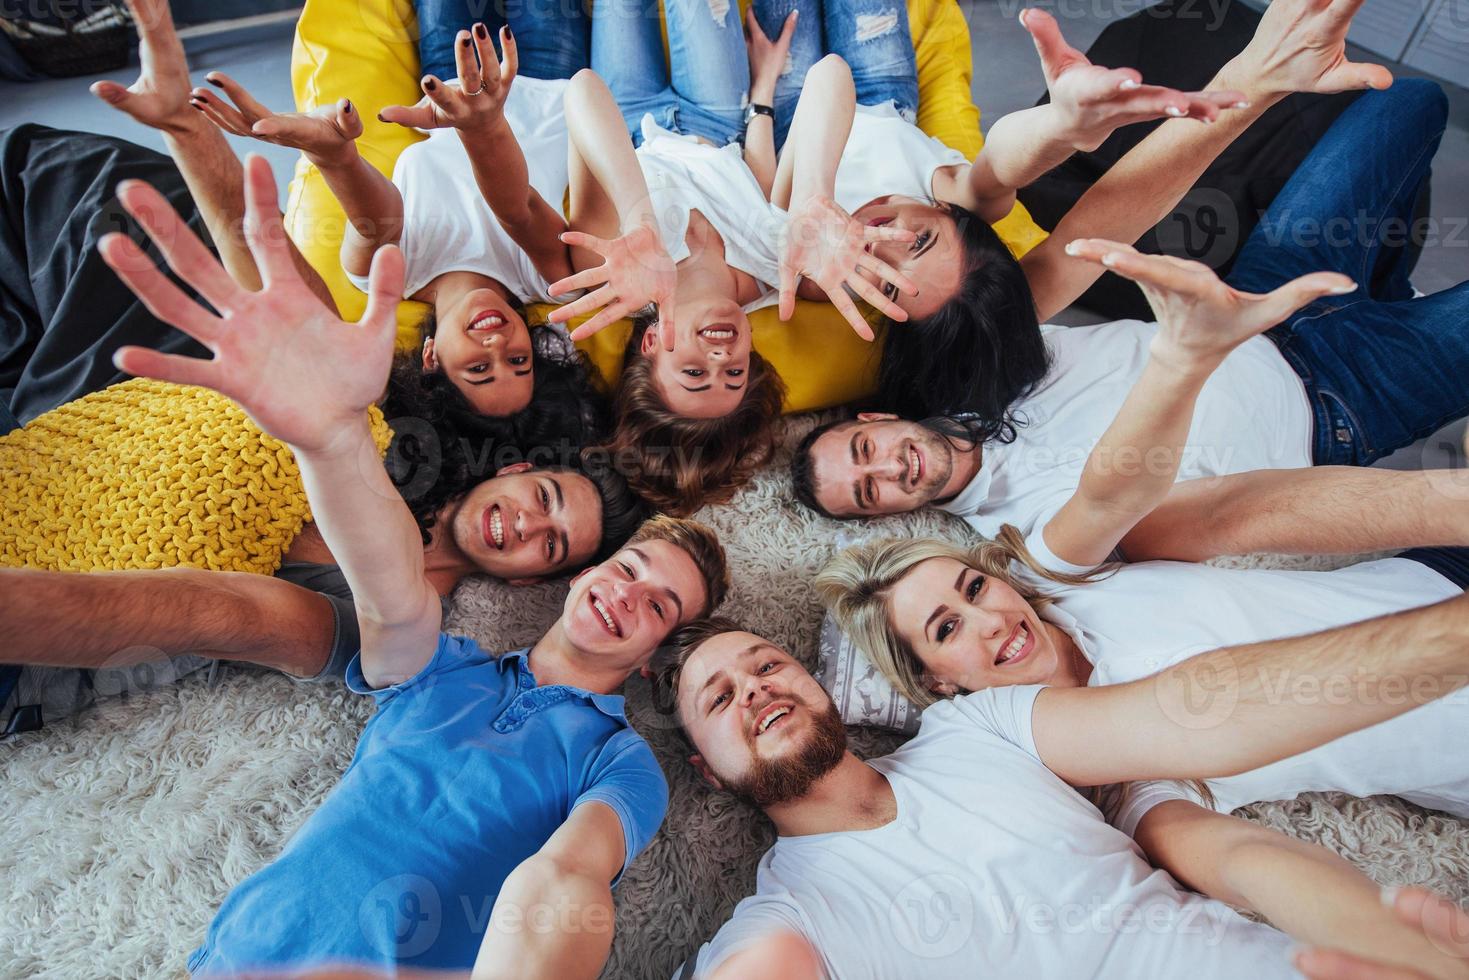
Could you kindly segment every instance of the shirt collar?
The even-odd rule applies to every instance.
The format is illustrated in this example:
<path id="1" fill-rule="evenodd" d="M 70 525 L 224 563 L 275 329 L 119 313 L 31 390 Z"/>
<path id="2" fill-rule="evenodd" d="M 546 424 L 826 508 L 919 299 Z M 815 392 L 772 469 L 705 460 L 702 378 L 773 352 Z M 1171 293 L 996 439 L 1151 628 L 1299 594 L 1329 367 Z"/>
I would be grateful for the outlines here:
<path id="1" fill-rule="evenodd" d="M 624 696 L 615 694 L 603 694 L 568 685 L 548 685 L 543 688 L 539 687 L 529 663 L 530 647 L 504 653 L 496 660 L 503 671 L 513 670 L 518 688 L 522 693 L 533 690 L 557 692 L 547 700 L 561 700 L 569 696 L 584 701 L 596 708 L 605 715 L 626 725 L 630 724 L 626 717 Z"/>

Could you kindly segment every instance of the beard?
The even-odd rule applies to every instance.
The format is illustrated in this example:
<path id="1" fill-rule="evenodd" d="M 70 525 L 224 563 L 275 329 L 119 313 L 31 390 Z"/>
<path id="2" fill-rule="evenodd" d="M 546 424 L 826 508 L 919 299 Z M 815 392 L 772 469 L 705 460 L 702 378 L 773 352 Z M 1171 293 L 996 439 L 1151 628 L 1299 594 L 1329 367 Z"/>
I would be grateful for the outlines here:
<path id="1" fill-rule="evenodd" d="M 834 705 L 828 702 L 825 711 L 815 714 L 812 728 L 805 741 L 787 756 L 774 759 L 757 757 L 748 776 L 736 781 L 724 780 L 724 786 L 729 791 L 762 809 L 796 799 L 806 794 L 817 781 L 835 768 L 843 759 L 847 746 L 845 727 Z"/>

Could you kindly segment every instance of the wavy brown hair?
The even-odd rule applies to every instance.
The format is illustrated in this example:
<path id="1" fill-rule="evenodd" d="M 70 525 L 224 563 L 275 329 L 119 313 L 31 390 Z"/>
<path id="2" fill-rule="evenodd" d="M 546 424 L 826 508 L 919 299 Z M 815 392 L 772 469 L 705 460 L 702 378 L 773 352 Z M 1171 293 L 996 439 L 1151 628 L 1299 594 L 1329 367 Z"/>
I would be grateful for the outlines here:
<path id="1" fill-rule="evenodd" d="M 758 353 L 751 351 L 745 394 L 737 409 L 720 418 L 689 418 L 670 411 L 653 383 L 651 362 L 640 353 L 641 338 L 653 319 L 638 320 L 627 348 L 623 371 L 613 401 L 614 428 L 609 440 L 597 449 L 609 454 L 635 491 L 661 511 L 684 517 L 706 504 L 727 502 L 776 451 L 775 423 L 781 413 L 785 386 L 772 367 Z"/>

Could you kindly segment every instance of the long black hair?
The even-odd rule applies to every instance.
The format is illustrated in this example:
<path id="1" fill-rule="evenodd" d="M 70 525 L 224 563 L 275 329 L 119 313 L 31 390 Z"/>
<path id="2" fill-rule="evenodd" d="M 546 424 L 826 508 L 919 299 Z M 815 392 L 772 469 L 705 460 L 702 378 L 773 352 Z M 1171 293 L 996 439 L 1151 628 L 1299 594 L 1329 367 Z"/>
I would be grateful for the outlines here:
<path id="1" fill-rule="evenodd" d="M 388 470 L 418 524 L 425 544 L 443 508 L 491 477 L 502 467 L 526 461 L 537 467 L 559 467 L 583 472 L 581 450 L 605 436 L 608 405 L 593 383 L 590 366 L 573 345 L 549 330 L 540 330 L 532 346 L 535 384 L 531 403 L 514 415 L 499 417 L 481 415 L 443 372 L 423 370 L 419 352 L 402 350 L 394 358 L 382 411 L 395 434 L 387 456 Z M 604 511 L 614 514 L 627 508 L 619 499 L 627 487 L 601 486 L 597 477 L 588 475 L 603 493 Z M 431 319 L 425 333 L 432 335 Z"/>
<path id="2" fill-rule="evenodd" d="M 960 288 L 952 298 L 929 317 L 904 323 L 890 323 L 880 364 L 875 408 L 911 419 L 964 416 L 965 438 L 1011 442 L 1016 436 L 1011 406 L 1033 390 L 1050 368 L 1050 357 L 1041 333 L 1030 288 L 1020 264 L 988 223 L 960 206 L 943 205 L 956 227 L 965 262 Z"/>

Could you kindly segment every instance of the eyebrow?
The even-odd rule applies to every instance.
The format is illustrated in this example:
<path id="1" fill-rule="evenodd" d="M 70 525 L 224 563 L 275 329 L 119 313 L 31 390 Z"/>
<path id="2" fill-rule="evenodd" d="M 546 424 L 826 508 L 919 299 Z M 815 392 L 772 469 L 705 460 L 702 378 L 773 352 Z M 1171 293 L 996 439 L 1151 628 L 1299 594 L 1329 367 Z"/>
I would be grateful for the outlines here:
<path id="1" fill-rule="evenodd" d="M 684 613 L 684 607 L 679 595 L 670 588 L 665 587 L 662 591 L 677 607 L 677 613 L 676 622 L 682 622 Z M 651 570 L 651 563 L 647 555 L 641 548 L 631 547 L 626 550 L 638 557 Z"/>
<path id="2" fill-rule="evenodd" d="M 706 692 L 719 681 L 727 676 L 722 668 L 708 678 L 695 696 L 696 705 L 703 697 Z M 764 641 L 753 643 L 738 655 L 738 660 L 744 660 L 763 649 L 777 649 L 771 644 Z"/>

